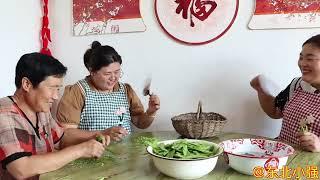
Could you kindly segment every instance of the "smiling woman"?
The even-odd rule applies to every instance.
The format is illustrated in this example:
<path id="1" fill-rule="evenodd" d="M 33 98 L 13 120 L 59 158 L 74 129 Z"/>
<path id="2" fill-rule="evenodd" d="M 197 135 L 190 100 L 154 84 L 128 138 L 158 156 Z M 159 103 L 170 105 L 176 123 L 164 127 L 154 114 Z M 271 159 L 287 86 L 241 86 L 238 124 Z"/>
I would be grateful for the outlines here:
<path id="1" fill-rule="evenodd" d="M 251 81 L 251 86 L 257 91 L 260 103 L 263 110 L 272 118 L 283 118 L 282 128 L 278 139 L 302 146 L 306 150 L 314 152 L 320 152 L 320 103 L 319 105 L 320 97 L 320 34 L 310 38 L 303 44 L 298 63 L 302 76 L 294 79 L 287 87 L 275 97 L 265 92 L 267 91 L 261 87 L 259 75 Z M 300 122 L 308 118 L 312 117 L 314 119 L 312 124 L 308 124 L 310 128 L 300 128 Z M 300 132 L 301 129 L 308 129 L 309 131 Z"/>
<path id="2" fill-rule="evenodd" d="M 67 86 L 61 99 L 57 109 L 57 119 L 67 127 L 76 127 L 81 129 L 93 131 L 98 130 L 108 129 L 109 134 L 113 140 L 120 140 L 129 133 L 131 133 L 131 122 L 138 128 L 146 128 L 150 126 L 154 119 L 157 111 L 160 107 L 160 101 L 157 95 L 151 94 L 149 98 L 149 105 L 147 110 L 145 112 L 143 106 L 135 92 L 129 84 L 120 82 L 122 74 L 121 68 L 122 58 L 114 48 L 106 45 L 102 46 L 98 41 L 93 41 L 91 49 L 88 49 L 84 55 L 84 66 L 89 70 L 89 75 L 75 84 L 70 86 Z M 118 114 L 120 108 L 121 110 L 121 116 Z"/>

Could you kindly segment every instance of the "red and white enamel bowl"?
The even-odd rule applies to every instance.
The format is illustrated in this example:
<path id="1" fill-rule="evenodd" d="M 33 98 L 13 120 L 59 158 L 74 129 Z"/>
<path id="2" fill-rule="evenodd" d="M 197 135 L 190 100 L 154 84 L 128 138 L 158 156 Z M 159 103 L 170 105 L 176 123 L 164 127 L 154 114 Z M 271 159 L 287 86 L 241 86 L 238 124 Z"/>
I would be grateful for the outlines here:
<path id="1" fill-rule="evenodd" d="M 276 170 L 282 169 L 281 168 L 286 165 L 288 157 L 294 153 L 293 147 L 282 142 L 275 141 L 264 139 L 254 139 L 248 138 L 246 139 L 233 139 L 224 141 L 219 144 L 224 150 L 224 156 L 225 160 L 232 168 L 241 173 L 249 175 L 255 175 L 255 173 L 261 173 L 262 169 L 266 173 L 269 167 Z"/>

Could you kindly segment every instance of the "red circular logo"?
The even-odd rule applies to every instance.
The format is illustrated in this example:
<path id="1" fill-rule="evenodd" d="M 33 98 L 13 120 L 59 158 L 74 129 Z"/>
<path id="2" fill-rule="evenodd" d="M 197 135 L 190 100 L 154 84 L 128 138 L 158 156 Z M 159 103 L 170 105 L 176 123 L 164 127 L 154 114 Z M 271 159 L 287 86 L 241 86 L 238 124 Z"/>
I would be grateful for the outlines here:
<path id="1" fill-rule="evenodd" d="M 279 159 L 275 157 L 271 157 L 273 158 L 269 158 L 265 163 L 264 166 L 265 170 L 267 170 L 271 168 L 272 169 L 278 169 L 279 163 Z"/>
<path id="2" fill-rule="evenodd" d="M 155 11 L 157 19 L 160 25 L 165 32 L 172 38 L 180 42 L 192 45 L 196 45 L 205 44 L 213 41 L 219 38 L 223 35 L 229 30 L 236 18 L 238 10 L 239 4 L 239 0 L 155 0 Z"/>

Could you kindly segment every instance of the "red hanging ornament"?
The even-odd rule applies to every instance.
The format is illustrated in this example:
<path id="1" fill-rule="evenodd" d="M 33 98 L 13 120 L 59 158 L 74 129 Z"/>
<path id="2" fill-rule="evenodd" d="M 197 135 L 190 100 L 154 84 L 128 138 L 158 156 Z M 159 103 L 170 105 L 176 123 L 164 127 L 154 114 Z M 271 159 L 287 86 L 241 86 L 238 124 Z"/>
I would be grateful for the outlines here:
<path id="1" fill-rule="evenodd" d="M 40 53 L 50 55 L 50 56 L 52 55 L 50 49 L 48 47 L 49 42 L 51 42 L 51 39 L 50 30 L 48 26 L 49 25 L 48 10 L 48 0 L 43 0 L 43 5 L 44 3 L 43 10 L 42 27 L 41 31 L 41 35 L 42 47 Z"/>

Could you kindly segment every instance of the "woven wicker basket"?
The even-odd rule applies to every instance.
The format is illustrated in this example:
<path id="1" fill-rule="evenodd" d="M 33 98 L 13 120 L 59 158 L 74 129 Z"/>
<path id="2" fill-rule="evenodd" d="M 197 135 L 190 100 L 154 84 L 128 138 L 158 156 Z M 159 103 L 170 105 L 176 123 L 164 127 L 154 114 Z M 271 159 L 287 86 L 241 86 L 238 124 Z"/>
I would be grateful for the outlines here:
<path id="1" fill-rule="evenodd" d="M 188 138 L 193 138 L 198 139 L 203 138 L 207 138 L 215 136 L 219 134 L 227 121 L 227 119 L 223 116 L 217 113 L 211 112 L 206 113 L 202 112 L 202 104 L 203 103 L 199 102 L 198 107 L 198 109 L 196 113 L 191 113 L 181 114 L 177 116 L 171 117 L 172 123 L 176 131 L 182 136 Z"/>

